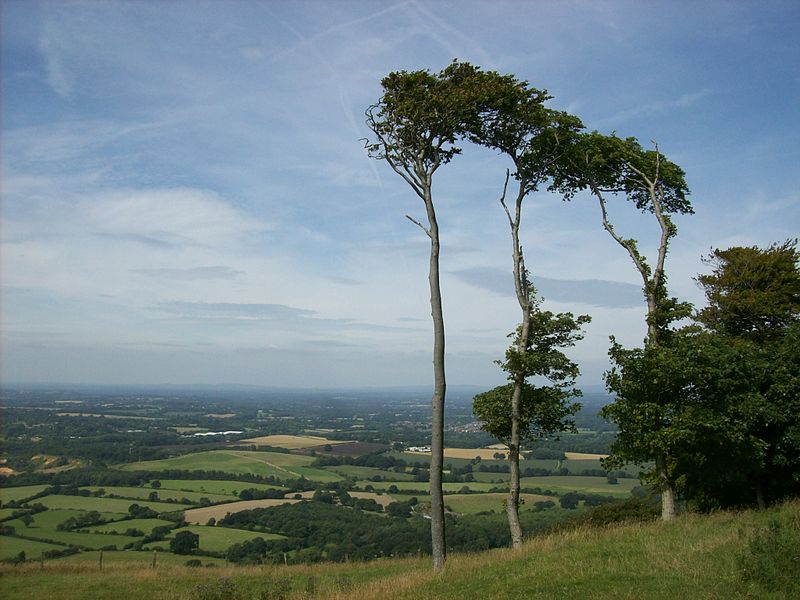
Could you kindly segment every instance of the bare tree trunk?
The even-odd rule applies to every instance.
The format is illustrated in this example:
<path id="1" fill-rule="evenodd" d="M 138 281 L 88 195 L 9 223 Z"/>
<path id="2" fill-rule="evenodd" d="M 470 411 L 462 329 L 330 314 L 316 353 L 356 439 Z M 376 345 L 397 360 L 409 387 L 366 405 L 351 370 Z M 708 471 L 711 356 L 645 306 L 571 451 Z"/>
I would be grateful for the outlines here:
<path id="1" fill-rule="evenodd" d="M 520 439 L 520 409 L 522 386 L 522 382 L 517 380 L 514 385 L 512 397 L 512 426 L 511 439 L 509 445 L 510 475 L 510 489 L 506 507 L 512 543 L 512 547 L 516 549 L 522 546 L 523 533 L 519 517 L 520 475 L 519 459 Z"/>
<path id="2" fill-rule="evenodd" d="M 434 391 L 432 399 L 432 425 L 431 448 L 430 483 L 431 513 L 431 535 L 434 572 L 443 569 L 446 556 L 444 510 L 442 482 L 444 441 L 444 409 L 446 389 L 445 366 L 445 341 L 442 302 L 439 275 L 439 258 L 440 248 L 438 224 L 428 185 L 425 191 L 425 203 L 430 226 L 429 235 L 431 242 L 429 274 L 430 297 L 434 334 L 433 364 L 434 368 Z"/>
<path id="3" fill-rule="evenodd" d="M 668 521 L 674 519 L 676 515 L 675 500 L 674 490 L 671 482 L 668 476 L 666 465 L 666 455 L 660 454 L 656 459 L 656 471 L 661 495 L 662 513 L 662 520 Z"/>
<path id="4" fill-rule="evenodd" d="M 530 331 L 530 303 L 527 274 L 519 236 L 522 202 L 524 198 L 526 181 L 520 181 L 513 218 L 505 202 L 505 197 L 510 174 L 507 172 L 501 203 L 507 215 L 511 229 L 513 253 L 513 270 L 516 294 L 521 310 L 521 325 L 517 341 L 517 351 L 521 354 L 527 353 Z M 506 508 L 513 548 L 521 548 L 523 535 L 519 516 L 520 478 L 519 458 L 521 439 L 521 403 L 525 376 L 515 375 L 511 403 L 511 438 L 509 444 L 510 476 L 510 489 Z"/>

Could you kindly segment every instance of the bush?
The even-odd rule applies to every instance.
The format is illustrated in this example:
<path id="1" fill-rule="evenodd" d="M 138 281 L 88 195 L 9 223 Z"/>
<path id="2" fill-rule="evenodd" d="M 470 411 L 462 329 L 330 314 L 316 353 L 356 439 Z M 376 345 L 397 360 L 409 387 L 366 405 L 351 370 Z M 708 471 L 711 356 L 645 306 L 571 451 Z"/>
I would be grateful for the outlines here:
<path id="1" fill-rule="evenodd" d="M 752 537 L 747 547 L 739 556 L 737 560 L 742 579 L 754 583 L 767 592 L 783 592 L 788 597 L 800 598 L 800 519 L 796 518 L 784 523 L 774 520 L 766 527 L 756 532 Z"/>

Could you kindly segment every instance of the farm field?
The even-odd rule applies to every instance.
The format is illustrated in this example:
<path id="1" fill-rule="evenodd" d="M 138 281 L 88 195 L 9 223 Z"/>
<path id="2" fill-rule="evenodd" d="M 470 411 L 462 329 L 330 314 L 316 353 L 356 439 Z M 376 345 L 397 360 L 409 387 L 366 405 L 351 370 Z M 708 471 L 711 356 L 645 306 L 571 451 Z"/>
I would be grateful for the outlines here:
<path id="1" fill-rule="evenodd" d="M 409 490 L 418 491 L 424 491 L 427 496 L 429 488 L 429 482 L 422 482 L 410 481 L 398 482 L 384 481 L 380 482 L 364 481 L 355 482 L 360 489 L 364 489 L 367 485 L 371 485 L 375 490 L 386 490 L 393 485 L 397 487 L 400 492 Z M 443 484 L 443 489 L 446 494 L 456 493 L 465 486 L 474 492 L 488 492 L 490 489 L 501 486 L 498 484 L 477 482 L 461 483 L 457 483 L 447 482 Z"/>
<path id="2" fill-rule="evenodd" d="M 494 459 L 494 455 L 498 453 L 508 456 L 508 451 L 494 448 L 444 448 L 444 454 L 445 459 L 452 458 L 470 460 L 479 456 L 482 460 L 490 460 Z M 409 456 L 421 458 L 430 458 L 430 452 L 420 453 L 422 452 L 403 452 Z"/>
<path id="3" fill-rule="evenodd" d="M 106 497 L 111 495 L 140 500 L 147 500 L 150 495 L 154 493 L 158 495 L 158 501 L 169 500 L 173 500 L 176 502 L 180 502 L 185 499 L 195 504 L 199 503 L 202 497 L 213 503 L 230 501 L 230 496 L 226 495 L 200 492 L 193 492 L 173 490 L 163 488 L 158 489 L 139 487 L 111 486 L 89 486 L 81 488 L 94 492 L 104 489 Z"/>
<path id="4" fill-rule="evenodd" d="M 85 511 L 76 509 L 55 509 L 53 510 L 47 510 L 33 515 L 31 525 L 27 526 L 19 519 L 14 519 L 4 522 L 4 525 L 14 527 L 18 534 L 26 535 L 26 531 L 38 529 L 55 531 L 59 524 L 72 517 L 76 517 L 85 514 Z M 116 513 L 101 513 L 101 518 L 107 521 L 124 518 L 128 514 Z"/>
<path id="5" fill-rule="evenodd" d="M 445 503 L 447 507 L 456 512 L 464 514 L 472 514 L 486 511 L 505 512 L 505 501 L 509 495 L 502 493 L 482 493 L 480 494 L 455 494 L 447 495 L 445 499 Z M 558 497 L 530 494 L 521 494 L 520 497 L 524 503 L 520 506 L 520 511 L 534 509 L 534 502 L 545 501 L 552 501 L 558 504 Z"/>
<path id="6" fill-rule="evenodd" d="M 390 504 L 398 500 L 394 497 L 384 493 L 379 494 L 374 492 L 369 492 L 349 491 L 348 493 L 351 497 L 361 499 L 371 499 L 375 501 L 384 508 Z M 312 491 L 301 492 L 300 496 L 304 499 L 311 499 L 316 492 Z"/>
<path id="7" fill-rule="evenodd" d="M 175 522 L 153 518 L 151 519 L 128 519 L 105 524 L 85 528 L 93 532 L 105 533 L 116 532 L 121 534 L 130 529 L 136 529 L 148 534 L 156 527 L 162 527 L 166 526 L 171 527 L 175 525 Z"/>
<path id="8" fill-rule="evenodd" d="M 120 467 L 124 470 L 138 470 L 161 471 L 174 469 L 189 470 L 217 470 L 237 474 L 252 474 L 267 477 L 272 476 L 282 479 L 293 479 L 301 476 L 321 481 L 338 481 L 340 476 L 306 466 L 313 462 L 314 457 L 273 452 L 240 451 L 228 450 L 217 450 L 183 455 L 178 457 L 154 461 L 145 461 L 127 464 Z"/>
<path id="9" fill-rule="evenodd" d="M 122 535 L 115 535 L 95 533 L 83 533 L 72 531 L 61 531 L 45 529 L 29 529 L 31 530 L 18 531 L 28 537 L 38 539 L 42 541 L 51 541 L 66 545 L 71 545 L 93 549 L 100 549 L 109 546 L 116 546 L 119 550 L 128 544 L 136 541 L 141 538 Z"/>
<path id="10" fill-rule="evenodd" d="M 103 551 L 103 567 L 111 567 L 116 564 L 134 567 L 149 567 L 153 560 L 153 551 Z M 156 566 L 175 565 L 185 565 L 187 561 L 193 558 L 199 559 L 204 566 L 211 564 L 217 566 L 224 566 L 227 562 L 223 559 L 205 556 L 195 557 L 175 554 L 159 550 L 156 554 Z M 56 559 L 51 562 L 57 565 L 82 565 L 93 567 L 99 564 L 100 555 L 99 551 L 85 551 L 80 553 Z"/>
<path id="11" fill-rule="evenodd" d="M 314 436 L 278 435 L 270 435 L 236 441 L 236 445 L 245 444 L 254 444 L 258 446 L 267 446 L 290 449 L 303 449 L 328 445 L 332 445 L 351 443 L 347 441 L 335 440 L 331 440 L 324 437 Z"/>
<path id="12" fill-rule="evenodd" d="M 227 514 L 258 508 L 263 508 L 290 503 L 295 503 L 299 501 L 295 499 L 288 498 L 284 499 L 266 499 L 234 502 L 230 503 L 192 509 L 185 511 L 184 516 L 186 522 L 199 525 L 204 525 L 212 518 L 219 520 L 223 518 Z"/>
<path id="13" fill-rule="evenodd" d="M 28 559 L 35 559 L 41 556 L 42 553 L 53 550 L 64 550 L 64 546 L 43 542 L 0 535 L 0 560 L 5 560 L 16 556 L 23 551 Z"/>
<path id="14" fill-rule="evenodd" d="M 172 531 L 163 541 L 153 542 L 144 546 L 149 550 L 159 548 L 168 549 L 170 540 L 180 531 L 189 531 L 199 536 L 199 546 L 201 550 L 215 552 L 223 552 L 232 545 L 260 537 L 266 540 L 284 539 L 285 536 L 275 534 L 212 526 L 190 525 Z M 199 557 L 202 561 L 205 557 Z"/>
<path id="15" fill-rule="evenodd" d="M 32 486 L 8 487 L 0 488 L 0 500 L 4 505 L 13 501 L 15 502 L 25 500 L 43 491 L 49 487 L 48 485 L 30 485 Z"/>
<path id="16" fill-rule="evenodd" d="M 281 486 L 268 484 L 244 482 L 240 481 L 212 480 L 181 480 L 161 479 L 159 492 L 164 489 L 197 492 L 216 494 L 227 496 L 236 496 L 241 490 L 248 489 L 256 489 L 260 490 L 275 489 L 282 489 Z"/>
<path id="17" fill-rule="evenodd" d="M 134 501 L 127 499 L 123 499 L 60 495 L 48 495 L 35 501 L 51 509 L 74 509 L 88 511 L 94 510 L 102 513 L 111 512 L 127 514 L 129 506 L 134 503 L 150 508 L 158 512 L 173 512 L 182 509 L 181 505 L 149 501 Z"/>
<path id="18" fill-rule="evenodd" d="M 387 471 L 371 467 L 351 465 L 341 465 L 339 466 L 333 466 L 323 467 L 324 470 L 333 472 L 345 477 L 356 479 L 366 479 L 377 476 L 383 479 L 393 481 L 413 481 L 414 476 L 409 473 L 399 473 L 392 471 Z"/>
<path id="19" fill-rule="evenodd" d="M 545 476 L 543 477 L 527 477 L 521 479 L 521 487 L 526 488 L 535 488 L 548 489 L 554 492 L 562 493 L 573 491 L 621 497 L 628 496 L 633 488 L 639 485 L 638 479 L 619 479 L 619 484 L 608 484 L 606 477 L 566 476 Z"/>
<path id="20" fill-rule="evenodd" d="M 568 460 L 597 460 L 609 457 L 605 454 L 580 453 L 578 452 L 565 452 L 565 455 Z"/>

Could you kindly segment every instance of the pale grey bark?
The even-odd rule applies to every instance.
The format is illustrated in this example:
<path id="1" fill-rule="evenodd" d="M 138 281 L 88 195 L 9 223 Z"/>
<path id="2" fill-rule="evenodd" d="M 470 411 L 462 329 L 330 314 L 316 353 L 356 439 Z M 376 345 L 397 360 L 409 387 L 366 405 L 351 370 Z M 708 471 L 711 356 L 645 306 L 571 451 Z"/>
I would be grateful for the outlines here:
<path id="1" fill-rule="evenodd" d="M 647 332 L 646 345 L 657 346 L 660 342 L 656 319 L 658 290 L 663 280 L 666 257 L 670 238 L 674 235 L 672 224 L 664 212 L 661 192 L 658 187 L 659 175 L 659 162 L 657 158 L 656 165 L 656 172 L 651 176 L 629 164 L 627 165 L 638 177 L 638 181 L 644 185 L 650 198 L 653 210 L 660 228 L 660 237 L 655 266 L 652 273 L 645 259 L 639 252 L 635 240 L 623 238 L 615 230 L 609 219 L 605 199 L 601 190 L 591 185 L 591 191 L 599 201 L 603 227 L 619 245 L 627 251 L 642 279 L 647 309 Z M 666 454 L 656 458 L 656 474 L 660 489 L 662 504 L 662 520 L 672 520 L 676 515 L 674 488 L 668 474 Z"/>
<path id="2" fill-rule="evenodd" d="M 530 333 L 530 299 L 527 274 L 519 234 L 522 206 L 522 202 L 525 196 L 527 183 L 524 179 L 520 181 L 513 216 L 506 203 L 505 199 L 510 173 L 507 172 L 501 203 L 507 216 L 511 230 L 512 243 L 513 270 L 516 296 L 521 310 L 521 324 L 517 340 L 517 349 L 520 354 L 527 352 Z M 510 477 L 510 488 L 506 508 L 513 548 L 518 548 L 522 546 L 523 533 L 519 517 L 520 479 L 519 454 L 522 434 L 521 429 L 521 409 L 522 389 L 525 382 L 524 374 L 515 374 L 513 381 L 513 389 L 511 403 L 511 438 L 509 442 Z"/>

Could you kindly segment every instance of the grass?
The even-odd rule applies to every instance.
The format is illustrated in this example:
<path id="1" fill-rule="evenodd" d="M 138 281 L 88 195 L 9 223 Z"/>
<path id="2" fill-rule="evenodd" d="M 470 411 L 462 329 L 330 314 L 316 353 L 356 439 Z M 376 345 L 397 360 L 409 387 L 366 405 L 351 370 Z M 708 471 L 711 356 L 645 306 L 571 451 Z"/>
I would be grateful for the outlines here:
<path id="1" fill-rule="evenodd" d="M 572 476 L 563 476 L 526 477 L 521 479 L 521 487 L 526 488 L 540 488 L 544 490 L 550 490 L 557 493 L 563 493 L 574 491 L 618 497 L 627 497 L 632 489 L 640 484 L 637 479 L 619 479 L 617 484 L 609 484 L 605 477 L 594 477 Z"/>
<path id="2" fill-rule="evenodd" d="M 93 549 L 99 549 L 109 546 L 115 546 L 120 550 L 126 545 L 141 538 L 122 535 L 113 535 L 97 533 L 83 533 L 71 531 L 63 531 L 39 529 L 30 528 L 25 530 L 17 529 L 18 534 L 43 541 L 51 541 L 59 544 L 68 545 Z"/>
<path id="3" fill-rule="evenodd" d="M 334 445 L 348 442 L 343 441 L 331 440 L 323 437 L 313 436 L 279 435 L 270 435 L 255 438 L 251 438 L 237 441 L 236 444 L 254 444 L 260 446 L 267 446 L 290 449 L 302 449 L 327 445 Z"/>
<path id="4" fill-rule="evenodd" d="M 468 514 L 472 514 L 485 511 L 503 512 L 506 508 L 504 503 L 508 496 L 504 493 L 483 493 L 479 494 L 455 494 L 447 495 L 445 499 L 446 506 L 457 513 Z M 520 497 L 524 501 L 519 510 L 534 509 L 534 503 L 538 501 L 553 501 L 558 504 L 558 497 L 529 494 L 521 494 Z"/>
<path id="5" fill-rule="evenodd" d="M 242 489 L 257 489 L 261 490 L 272 489 L 282 489 L 281 486 L 265 484 L 236 481 L 212 480 L 176 480 L 164 479 L 160 480 L 161 488 L 155 491 L 160 491 L 165 489 L 209 493 L 230 496 L 236 496 Z"/>
<path id="6" fill-rule="evenodd" d="M 225 552 L 231 545 L 260 537 L 266 540 L 284 539 L 286 537 L 278 534 L 256 532 L 222 527 L 213 527 L 198 525 L 190 525 L 173 531 L 164 541 L 154 542 L 145 546 L 149 549 L 160 547 L 165 549 L 169 548 L 169 542 L 179 531 L 189 531 L 199 536 L 199 546 L 201 550 L 216 552 Z"/>
<path id="7" fill-rule="evenodd" d="M 191 470 L 217 470 L 235 474 L 252 474 L 266 477 L 273 476 L 280 479 L 295 479 L 302 476 L 319 482 L 339 481 L 341 477 L 325 471 L 308 467 L 315 459 L 309 456 L 270 452 L 218 450 L 188 454 L 177 457 L 155 461 L 146 461 L 127 464 L 120 467 L 124 470 L 138 470 L 161 471 L 173 469 Z"/>
<path id="8" fill-rule="evenodd" d="M 470 554 L 450 554 L 444 572 L 434 575 L 430 568 L 430 558 L 396 559 L 360 563 L 205 569 L 194 569 L 161 565 L 154 569 L 125 565 L 100 571 L 96 564 L 76 565 L 53 560 L 40 570 L 37 564 L 0 567 L 0 591 L 7 600 L 23 600 L 59 596 L 59 600 L 102 599 L 151 600 L 155 598 L 171 600 L 198 598 L 198 584 L 237 590 L 237 598 L 279 597 L 275 592 L 280 587 L 286 600 L 313 599 L 346 600 L 463 600 L 467 598 L 490 598 L 498 600 L 572 598 L 673 600 L 677 598 L 707 599 L 790 598 L 788 590 L 766 591 L 754 583 L 743 581 L 739 560 L 749 540 L 779 515 L 784 521 L 800 519 L 800 501 L 762 512 L 718 513 L 711 515 L 685 515 L 670 523 L 656 522 L 620 525 L 604 528 L 580 528 L 531 539 L 520 551 L 500 550 Z"/>
<path id="9" fill-rule="evenodd" d="M 323 467 L 326 471 L 330 471 L 338 474 L 344 477 L 367 480 L 371 477 L 378 476 L 384 479 L 392 481 L 413 481 L 414 477 L 409 473 L 399 473 L 392 471 L 381 470 L 373 467 L 369 467 L 352 465 L 342 465 L 338 466 Z"/>
<path id="10" fill-rule="evenodd" d="M 14 501 L 20 501 L 25 500 L 39 493 L 48 487 L 48 485 L 29 485 L 31 486 L 9 487 L 0 488 L 0 500 L 4 504 Z"/>
<path id="11" fill-rule="evenodd" d="M 153 551 L 103 551 L 103 563 L 104 567 L 113 569 L 115 565 L 126 568 L 133 567 L 151 567 L 153 559 Z M 205 565 L 223 566 L 227 562 L 223 559 L 203 556 L 199 557 L 193 557 L 182 555 L 177 555 L 169 552 L 159 551 L 156 555 L 156 566 L 168 565 L 172 566 L 183 565 L 192 558 L 198 558 Z M 91 568 L 99 565 L 100 551 L 86 551 L 78 554 L 56 559 L 49 564 L 68 565 L 79 565 Z"/>
<path id="12" fill-rule="evenodd" d="M 429 482 L 402 481 L 398 482 L 386 481 L 379 482 L 365 481 L 357 481 L 356 484 L 358 488 L 363 490 L 367 485 L 371 485 L 375 490 L 386 490 L 393 485 L 397 487 L 400 492 L 406 490 L 423 491 L 427 494 L 429 487 Z M 499 484 L 479 482 L 471 482 L 467 483 L 443 483 L 443 489 L 445 494 L 455 494 L 465 486 L 469 488 L 473 492 L 487 492 L 493 488 L 498 487 Z"/>
<path id="13" fill-rule="evenodd" d="M 59 524 L 71 517 L 76 517 L 86 513 L 85 511 L 76 509 L 51 509 L 36 514 L 32 516 L 33 521 L 30 526 L 26 526 L 20 519 L 15 519 L 5 522 L 4 525 L 14 527 L 17 533 L 23 535 L 28 535 L 24 532 L 37 529 L 52 531 L 56 531 Z M 117 513 L 101 513 L 101 519 L 108 521 L 124 518 L 127 514 Z"/>
<path id="14" fill-rule="evenodd" d="M 105 491 L 106 496 L 112 495 L 139 500 L 147 500 L 151 493 L 157 493 L 159 500 L 167 500 L 171 499 L 177 502 L 180 502 L 185 499 L 195 504 L 199 503 L 201 498 L 205 498 L 212 502 L 225 502 L 230 501 L 230 496 L 226 495 L 202 492 L 194 492 L 164 489 L 156 489 L 140 487 L 118 486 L 91 486 L 82 488 L 94 492 L 101 489 Z"/>
<path id="15" fill-rule="evenodd" d="M 174 522 L 153 518 L 148 519 L 131 519 L 93 526 L 86 528 L 93 532 L 107 533 L 115 531 L 120 534 L 130 529 L 136 529 L 148 534 L 156 527 L 171 526 L 175 526 Z"/>
<path id="16" fill-rule="evenodd" d="M 219 520 L 229 513 L 233 513 L 245 510 L 275 506 L 287 503 L 294 503 L 298 500 L 290 499 L 263 499 L 261 500 L 242 501 L 200 508 L 192 509 L 185 511 L 184 516 L 185 520 L 189 523 L 204 525 L 212 518 Z"/>
<path id="17" fill-rule="evenodd" d="M 124 499 L 62 495 L 49 495 L 36 500 L 36 503 L 40 503 L 50 509 L 72 509 L 88 511 L 94 510 L 100 512 L 111 512 L 127 514 L 129 506 L 134 503 L 140 506 L 145 506 L 159 512 L 171 512 L 183 509 L 182 505 L 148 501 Z"/>
<path id="18" fill-rule="evenodd" d="M 4 560 L 15 557 L 21 552 L 25 552 L 26 556 L 29 560 L 38 559 L 43 552 L 54 550 L 65 550 L 64 546 L 48 543 L 0 535 L 0 560 Z M 0 590 L 2 590 L 2 583 L 0 583 Z"/>

